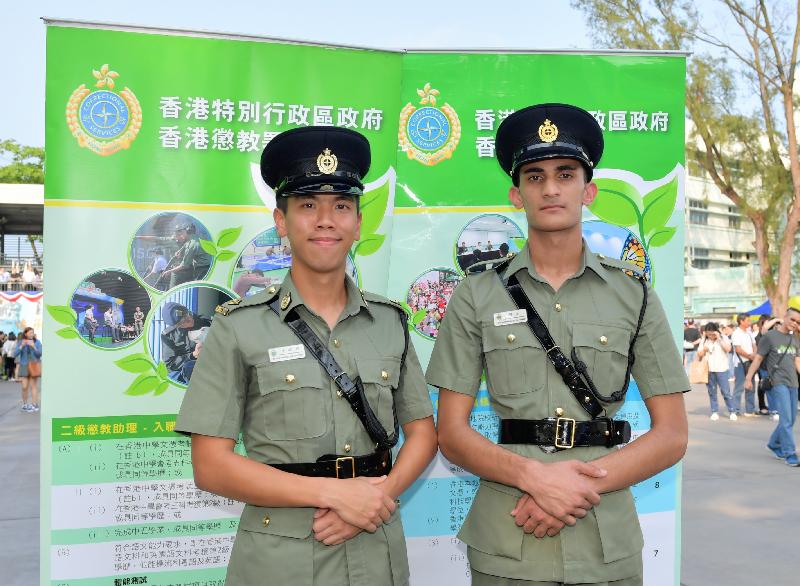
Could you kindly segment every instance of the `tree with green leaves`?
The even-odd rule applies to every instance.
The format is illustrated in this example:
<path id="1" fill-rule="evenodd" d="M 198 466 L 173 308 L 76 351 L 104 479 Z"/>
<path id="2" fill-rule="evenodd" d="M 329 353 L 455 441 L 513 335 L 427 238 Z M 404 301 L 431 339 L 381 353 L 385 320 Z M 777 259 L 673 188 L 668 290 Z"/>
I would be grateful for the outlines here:
<path id="1" fill-rule="evenodd" d="M 793 265 L 793 255 L 800 219 L 800 162 L 796 124 L 800 101 L 796 99 L 794 90 L 800 40 L 800 3 L 793 6 L 759 0 L 717 0 L 714 4 L 729 15 L 734 30 L 716 31 L 708 29 L 702 22 L 695 3 L 682 0 L 599 0 L 592 2 L 573 1 L 573 6 L 586 15 L 596 43 L 610 48 L 692 51 L 687 70 L 686 109 L 692 123 L 687 155 L 703 167 L 719 190 L 733 202 L 754 227 L 756 252 L 760 266 L 761 281 L 775 314 L 782 315 L 788 304 Z M 756 106 L 741 98 L 745 96 L 757 96 Z"/>
<path id="2" fill-rule="evenodd" d="M 0 183 L 24 184 L 43 184 L 44 178 L 44 148 L 25 146 L 13 140 L 2 140 L 0 144 L 0 161 L 10 161 L 5 164 L 0 163 Z"/>

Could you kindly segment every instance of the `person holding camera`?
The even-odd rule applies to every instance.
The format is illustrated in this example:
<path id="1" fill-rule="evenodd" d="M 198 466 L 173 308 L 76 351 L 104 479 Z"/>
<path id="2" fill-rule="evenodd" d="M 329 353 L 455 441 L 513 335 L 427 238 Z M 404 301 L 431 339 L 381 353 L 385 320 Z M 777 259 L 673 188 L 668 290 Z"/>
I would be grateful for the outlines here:
<path id="1" fill-rule="evenodd" d="M 745 382 L 745 390 L 753 389 L 753 377 L 764 361 L 768 375 L 761 383 L 766 389 L 770 407 L 778 412 L 778 424 L 766 445 L 778 459 L 783 459 L 788 466 L 799 467 L 800 463 L 796 451 L 793 429 L 797 414 L 798 390 L 798 372 L 800 368 L 800 343 L 795 333 L 800 327 L 800 309 L 788 308 L 782 321 L 772 329 L 764 333 L 759 340 L 756 355 L 748 371 Z"/>
<path id="2" fill-rule="evenodd" d="M 731 394 L 729 380 L 729 365 L 728 354 L 732 348 L 730 341 L 719 330 L 718 324 L 710 321 L 704 328 L 701 342 L 698 347 L 697 355 L 701 360 L 708 356 L 708 381 L 707 386 L 709 395 L 711 412 L 710 420 L 715 421 L 719 419 L 719 412 L 717 393 L 717 387 L 722 395 L 726 406 L 729 412 L 729 419 L 735 422 L 738 418 Z"/>

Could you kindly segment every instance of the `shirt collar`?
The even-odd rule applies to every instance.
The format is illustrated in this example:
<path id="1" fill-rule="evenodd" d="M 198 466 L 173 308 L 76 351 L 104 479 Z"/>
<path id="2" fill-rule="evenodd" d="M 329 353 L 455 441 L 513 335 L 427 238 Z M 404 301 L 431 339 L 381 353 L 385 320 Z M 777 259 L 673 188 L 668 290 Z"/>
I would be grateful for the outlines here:
<path id="1" fill-rule="evenodd" d="M 299 306 L 305 306 L 304 302 L 291 277 L 291 270 L 286 275 L 278 293 L 278 299 L 281 319 L 285 320 L 288 313 Z M 347 300 L 342 315 L 343 318 L 355 315 L 363 308 L 372 316 L 369 306 L 364 299 L 362 294 L 349 275 L 345 275 L 345 287 L 347 296 Z M 284 300 L 288 301 L 284 308 Z M 308 307 L 307 310 L 311 311 Z"/>
<path id="2" fill-rule="evenodd" d="M 589 268 L 606 282 L 608 282 L 608 277 L 607 270 L 601 264 L 598 256 L 590 250 L 584 238 L 580 266 L 578 270 L 571 278 L 577 278 L 584 274 L 586 268 Z M 546 283 L 546 280 L 537 272 L 532 260 L 527 240 L 522 249 L 514 258 L 509 265 L 508 272 L 509 275 L 513 274 L 524 268 L 527 269 L 531 277 L 540 282 Z"/>

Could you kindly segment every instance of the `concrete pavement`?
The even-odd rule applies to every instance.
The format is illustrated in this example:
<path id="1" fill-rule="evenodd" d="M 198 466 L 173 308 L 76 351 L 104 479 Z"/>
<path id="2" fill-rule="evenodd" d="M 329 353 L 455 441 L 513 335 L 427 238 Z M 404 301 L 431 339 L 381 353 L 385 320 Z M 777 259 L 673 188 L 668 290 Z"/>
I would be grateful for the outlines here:
<path id="1" fill-rule="evenodd" d="M 794 586 L 799 582 L 794 567 L 800 540 L 797 536 L 800 529 L 800 468 L 791 468 L 773 458 L 764 446 L 775 424 L 768 417 L 741 418 L 736 423 L 723 418 L 715 422 L 708 420 L 708 400 L 705 388 L 701 386 L 685 396 L 690 425 L 690 445 L 684 462 L 683 495 L 682 585 L 687 586 L 732 586 L 749 585 Z M 0 477 L 4 483 L 0 498 L 0 567 L 2 586 L 35 586 L 39 579 L 39 414 L 20 413 L 19 383 L 0 382 Z"/>

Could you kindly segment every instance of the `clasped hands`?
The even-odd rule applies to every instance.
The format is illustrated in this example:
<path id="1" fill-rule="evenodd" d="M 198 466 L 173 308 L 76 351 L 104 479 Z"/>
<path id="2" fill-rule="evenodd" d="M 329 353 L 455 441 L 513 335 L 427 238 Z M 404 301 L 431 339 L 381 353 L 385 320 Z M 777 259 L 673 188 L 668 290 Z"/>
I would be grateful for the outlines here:
<path id="1" fill-rule="evenodd" d="M 589 478 L 603 478 L 608 472 L 592 464 L 574 460 L 545 464 L 532 462 L 535 468 L 525 471 L 521 488 L 524 492 L 511 512 L 517 526 L 521 527 L 525 533 L 532 534 L 538 538 L 557 535 L 565 525 L 575 526 L 577 520 L 586 516 L 590 508 L 600 503 L 600 496 L 590 483 Z"/>
<path id="2" fill-rule="evenodd" d="M 397 505 L 395 501 L 386 491 L 386 477 L 359 477 L 342 480 L 332 480 L 329 495 L 329 506 L 315 510 L 312 528 L 315 539 L 327 545 L 338 545 L 356 536 L 362 531 L 375 532 L 380 525 L 389 520 Z"/>

